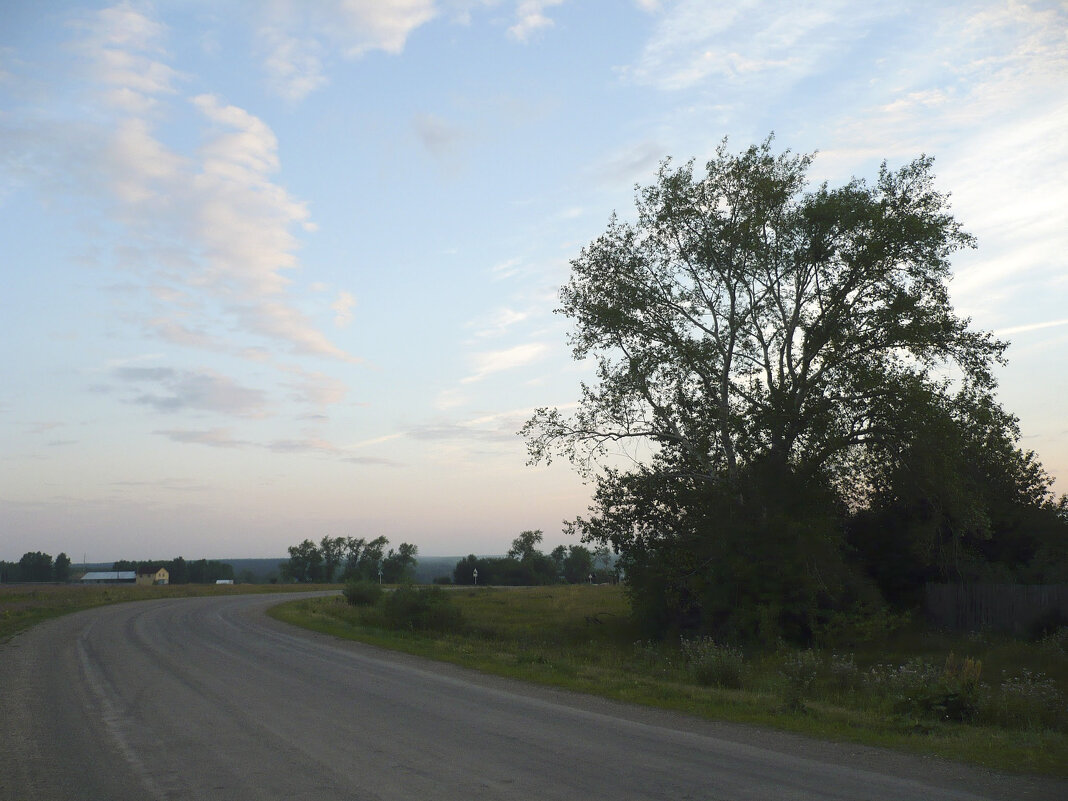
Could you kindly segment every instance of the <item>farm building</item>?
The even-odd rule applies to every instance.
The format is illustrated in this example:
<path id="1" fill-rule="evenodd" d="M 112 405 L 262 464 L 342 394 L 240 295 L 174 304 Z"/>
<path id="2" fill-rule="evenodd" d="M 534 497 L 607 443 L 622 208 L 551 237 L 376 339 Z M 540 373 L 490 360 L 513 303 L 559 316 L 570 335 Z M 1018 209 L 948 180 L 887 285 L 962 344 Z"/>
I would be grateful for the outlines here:
<path id="1" fill-rule="evenodd" d="M 91 571 L 84 574 L 80 579 L 81 583 L 98 584 L 135 583 L 137 577 L 135 571 Z"/>

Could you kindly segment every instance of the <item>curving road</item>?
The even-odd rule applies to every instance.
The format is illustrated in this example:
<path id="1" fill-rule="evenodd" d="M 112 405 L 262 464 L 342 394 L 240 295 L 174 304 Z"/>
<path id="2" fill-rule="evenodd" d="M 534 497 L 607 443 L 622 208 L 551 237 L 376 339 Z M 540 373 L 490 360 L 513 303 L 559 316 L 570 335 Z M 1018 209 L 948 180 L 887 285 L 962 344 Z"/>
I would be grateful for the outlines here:
<path id="1" fill-rule="evenodd" d="M 997 775 L 938 761 L 721 724 L 526 685 L 293 629 L 266 617 L 263 610 L 281 600 L 277 595 L 163 600 L 106 607 L 50 621 L 0 646 L 0 799 L 287 799 L 777 799 L 892 799 L 1068 799 L 1068 783 Z"/>

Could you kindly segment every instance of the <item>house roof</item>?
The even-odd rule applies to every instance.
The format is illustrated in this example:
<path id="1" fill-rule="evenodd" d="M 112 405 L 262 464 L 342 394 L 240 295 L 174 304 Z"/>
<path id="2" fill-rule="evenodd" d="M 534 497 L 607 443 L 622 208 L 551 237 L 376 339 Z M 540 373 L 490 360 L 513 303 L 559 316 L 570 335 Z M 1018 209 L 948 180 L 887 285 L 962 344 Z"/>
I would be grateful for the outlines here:
<path id="1" fill-rule="evenodd" d="M 110 581 L 135 580 L 136 576 L 135 572 L 131 571 L 93 571 L 85 573 L 82 577 L 81 581 Z"/>

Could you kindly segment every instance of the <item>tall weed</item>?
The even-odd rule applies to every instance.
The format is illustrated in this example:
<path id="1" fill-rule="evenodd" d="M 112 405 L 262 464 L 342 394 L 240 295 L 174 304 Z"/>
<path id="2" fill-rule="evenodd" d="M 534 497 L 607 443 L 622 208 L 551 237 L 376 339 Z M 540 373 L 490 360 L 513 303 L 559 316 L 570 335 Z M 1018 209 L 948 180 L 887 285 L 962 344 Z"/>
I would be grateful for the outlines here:
<path id="1" fill-rule="evenodd" d="M 779 674 L 785 678 L 784 702 L 785 710 L 793 712 L 805 712 L 805 699 L 810 697 L 813 686 L 819 674 L 822 663 L 821 657 L 815 652 L 810 650 L 788 653 L 783 660 Z"/>
<path id="2" fill-rule="evenodd" d="M 737 647 L 717 644 L 710 636 L 680 640 L 680 650 L 687 669 L 697 683 L 706 686 L 712 686 L 731 689 L 741 689 L 745 682 L 745 662 L 743 652 Z"/>

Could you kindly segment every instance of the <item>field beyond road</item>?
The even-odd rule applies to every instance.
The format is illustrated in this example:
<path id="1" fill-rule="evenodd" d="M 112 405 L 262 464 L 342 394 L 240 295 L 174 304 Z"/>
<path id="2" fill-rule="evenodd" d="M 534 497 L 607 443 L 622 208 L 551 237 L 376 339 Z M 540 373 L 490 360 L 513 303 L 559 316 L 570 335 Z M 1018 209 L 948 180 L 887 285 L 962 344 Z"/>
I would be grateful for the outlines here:
<path id="1" fill-rule="evenodd" d="M 800 651 L 785 646 L 744 651 L 703 640 L 644 641 L 629 621 L 625 596 L 619 586 L 570 585 L 527 588 L 452 588 L 436 595 L 451 611 L 427 625 L 390 616 L 381 599 L 375 606 L 356 607 L 337 596 L 295 601 L 270 610 L 275 618 L 335 636 L 365 642 L 501 675 L 620 700 L 690 713 L 704 718 L 753 724 L 839 741 L 861 743 L 966 762 L 1001 771 L 1068 777 L 1068 667 L 1064 633 L 1035 643 L 988 635 L 957 636 L 927 631 L 914 623 L 856 647 Z"/>

